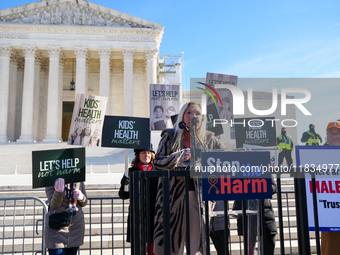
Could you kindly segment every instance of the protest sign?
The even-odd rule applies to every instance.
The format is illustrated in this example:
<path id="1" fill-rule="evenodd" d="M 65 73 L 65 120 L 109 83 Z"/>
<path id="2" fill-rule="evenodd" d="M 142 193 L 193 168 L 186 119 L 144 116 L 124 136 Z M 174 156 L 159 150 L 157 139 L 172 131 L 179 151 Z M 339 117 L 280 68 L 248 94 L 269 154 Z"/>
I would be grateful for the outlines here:
<path id="1" fill-rule="evenodd" d="M 272 198 L 271 175 L 269 171 L 270 161 L 270 154 L 268 151 L 260 152 L 226 152 L 212 151 L 210 152 L 202 152 L 202 165 L 195 167 L 195 172 L 200 171 L 202 175 L 202 192 L 204 201 L 213 200 L 233 200 Z"/>
<path id="2" fill-rule="evenodd" d="M 105 114 L 107 101 L 107 97 L 103 97 L 91 95 L 81 94 L 78 93 L 75 101 L 71 124 L 68 140 L 68 145 L 95 146 L 100 146 L 100 142 L 102 131 L 103 122 Z"/>
<path id="3" fill-rule="evenodd" d="M 171 120 L 171 116 L 178 114 L 180 109 L 180 85 L 150 84 L 150 122 L 151 130 L 162 130 L 168 128 L 173 128 L 173 124 Z"/>
<path id="4" fill-rule="evenodd" d="M 234 123 L 235 127 L 236 141 L 236 148 L 242 148 L 244 144 L 254 145 L 266 147 L 272 146 L 276 146 L 276 133 L 274 117 L 258 118 L 235 118 Z"/>
<path id="5" fill-rule="evenodd" d="M 217 91 L 218 95 L 218 96 L 213 93 L 212 94 L 214 98 L 210 96 L 207 97 L 207 105 L 211 104 L 215 106 L 219 115 L 219 119 L 229 120 L 228 121 L 230 124 L 230 120 L 233 119 L 233 98 L 232 94 L 229 89 L 223 88 L 215 88 L 216 84 L 228 84 L 237 86 L 237 82 L 238 78 L 237 76 L 221 74 L 213 73 L 207 73 L 206 78 L 206 84 L 212 87 Z M 212 92 L 209 88 L 205 88 L 209 91 Z M 218 97 L 219 95 L 220 99 L 219 101 Z M 214 101 L 215 98 L 215 103 Z"/>
<path id="6" fill-rule="evenodd" d="M 144 149 L 150 147 L 150 137 L 149 118 L 142 118 L 119 116 L 110 116 L 106 115 L 104 121 L 102 140 L 102 147 L 132 148 L 137 149 Z"/>
<path id="7" fill-rule="evenodd" d="M 219 119 L 219 115 L 217 111 L 216 106 L 213 104 L 209 104 L 211 105 L 207 105 L 207 124 L 206 129 L 214 133 L 216 136 L 219 135 L 223 134 L 223 129 L 222 125 L 213 125 L 214 123 L 213 119 Z"/>
<path id="8" fill-rule="evenodd" d="M 85 148 L 73 148 L 69 149 L 50 150 L 40 151 L 32 151 L 32 174 L 33 188 L 52 186 L 57 178 L 64 178 L 66 183 L 72 183 L 85 181 Z"/>
<path id="9" fill-rule="evenodd" d="M 340 232 L 340 221 L 339 217 L 340 203 L 339 199 L 340 189 L 340 177 L 339 173 L 340 163 L 339 155 L 340 151 L 340 146 L 295 146 L 297 166 L 300 168 L 299 172 L 304 172 L 305 174 L 306 193 L 309 229 L 311 231 L 315 231 L 314 216 L 312 182 L 310 173 L 315 172 L 315 177 L 316 185 L 319 228 L 320 231 L 332 231 Z"/>

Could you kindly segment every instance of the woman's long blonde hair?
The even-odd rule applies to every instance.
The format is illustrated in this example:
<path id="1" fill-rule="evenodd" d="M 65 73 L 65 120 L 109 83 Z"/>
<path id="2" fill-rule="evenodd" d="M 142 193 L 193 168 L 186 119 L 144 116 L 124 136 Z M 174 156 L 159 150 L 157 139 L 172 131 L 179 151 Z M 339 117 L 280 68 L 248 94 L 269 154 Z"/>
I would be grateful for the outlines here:
<path id="1" fill-rule="evenodd" d="M 183 129 L 180 129 L 178 124 L 182 121 L 184 120 L 184 115 L 187 109 L 192 105 L 198 105 L 202 113 L 202 108 L 200 104 L 195 102 L 188 102 L 183 105 L 178 115 L 175 125 L 174 124 L 175 130 L 175 141 L 172 148 L 173 151 L 177 151 L 181 150 L 182 144 L 184 137 L 184 132 L 188 132 Z M 206 116 L 202 114 L 202 122 L 200 127 L 197 131 L 197 135 L 202 142 L 203 143 L 205 142 L 206 126 Z"/>

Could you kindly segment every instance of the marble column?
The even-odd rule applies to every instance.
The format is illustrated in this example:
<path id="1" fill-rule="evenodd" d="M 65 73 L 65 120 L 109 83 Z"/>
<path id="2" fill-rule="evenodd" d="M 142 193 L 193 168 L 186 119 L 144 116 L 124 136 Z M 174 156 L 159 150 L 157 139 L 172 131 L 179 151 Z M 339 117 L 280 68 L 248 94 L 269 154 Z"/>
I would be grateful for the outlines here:
<path id="1" fill-rule="evenodd" d="M 37 48 L 33 46 L 23 46 L 23 52 L 25 57 L 24 78 L 23 86 L 22 109 L 21 132 L 20 138 L 19 138 L 18 142 L 33 142 L 33 111 L 34 89 L 34 73 L 35 57 Z"/>
<path id="2" fill-rule="evenodd" d="M 114 77 L 115 79 L 114 72 L 115 69 L 114 66 L 112 58 L 110 61 L 110 89 L 112 85 L 112 89 L 114 86 Z M 114 95 L 113 97 L 112 102 L 108 107 L 108 114 L 110 115 L 112 108 L 113 110 L 114 104 Z M 114 94 L 113 91 L 110 93 Z M 109 99 L 108 101 L 110 101 Z"/>
<path id="3" fill-rule="evenodd" d="M 41 59 L 41 55 L 37 55 L 35 59 L 34 76 L 34 87 L 33 114 L 33 140 L 38 142 L 39 138 L 39 130 L 41 126 L 41 124 L 39 121 L 39 110 L 41 105 L 40 96 L 41 91 L 40 88 L 40 77 Z"/>
<path id="4" fill-rule="evenodd" d="M 46 135 L 47 115 L 47 107 L 48 87 L 48 82 L 47 78 L 48 68 L 49 63 L 48 59 L 44 59 L 41 61 L 40 76 L 40 103 L 39 116 L 40 130 L 38 139 L 39 141 L 43 141 L 43 140 Z"/>
<path id="5" fill-rule="evenodd" d="M 10 58 L 12 50 L 11 46 L 0 46 L 0 101 L 0 143 L 4 143 L 8 141 L 7 133 L 7 129 L 8 107 L 9 86 L 10 64 Z"/>
<path id="6" fill-rule="evenodd" d="M 74 50 L 75 50 L 76 60 L 76 75 L 75 94 L 75 98 L 77 95 L 77 93 L 86 94 L 87 94 L 86 87 L 86 60 L 88 49 L 85 47 L 75 47 Z"/>
<path id="7" fill-rule="evenodd" d="M 146 100 L 148 108 L 147 109 L 147 116 L 150 117 L 150 99 L 149 101 L 150 95 L 150 84 L 157 84 L 157 61 L 158 51 L 154 49 L 146 49 L 145 53 L 147 61 L 147 88 L 146 86 L 147 91 L 147 95 Z"/>
<path id="8" fill-rule="evenodd" d="M 58 104 L 58 138 L 61 142 L 62 140 L 62 124 L 63 106 L 63 87 L 64 65 L 66 61 L 66 59 L 63 55 L 60 59 L 59 66 L 59 90 L 58 97 L 59 95 Z"/>
<path id="9" fill-rule="evenodd" d="M 124 100 L 124 116 L 133 116 L 133 60 L 135 49 L 131 48 L 124 48 L 126 49 L 122 49 L 124 66 L 124 85 L 123 94 Z"/>
<path id="10" fill-rule="evenodd" d="M 107 102 L 106 113 L 108 116 L 110 107 L 109 103 L 110 101 L 110 63 L 111 49 L 109 48 L 99 48 L 100 64 L 100 77 L 99 94 L 100 96 L 104 96 L 108 98 Z"/>
<path id="11" fill-rule="evenodd" d="M 88 53 L 87 55 L 86 59 L 85 78 L 85 93 L 88 94 L 88 90 L 89 74 L 89 70 L 88 72 L 89 68 L 90 60 Z"/>
<path id="12" fill-rule="evenodd" d="M 22 112 L 22 106 L 23 90 L 24 70 L 24 58 L 20 58 L 18 62 L 17 78 L 17 82 L 16 87 L 17 87 L 16 92 L 16 106 L 15 125 L 15 139 L 18 140 L 21 134 L 21 130 Z"/>
<path id="13" fill-rule="evenodd" d="M 59 60 L 61 51 L 61 47 L 48 47 L 48 52 L 50 61 L 49 66 L 48 94 L 47 105 L 47 121 L 46 136 L 43 142 L 59 142 L 58 135 L 58 119 L 59 109 L 58 105 L 59 101 Z"/>
<path id="14" fill-rule="evenodd" d="M 15 135 L 15 130 L 16 110 L 16 102 L 17 86 L 18 66 L 18 56 L 16 55 L 12 55 L 10 62 L 10 77 L 9 84 L 8 111 L 8 115 L 7 132 L 8 140 L 12 142 L 16 140 Z"/>

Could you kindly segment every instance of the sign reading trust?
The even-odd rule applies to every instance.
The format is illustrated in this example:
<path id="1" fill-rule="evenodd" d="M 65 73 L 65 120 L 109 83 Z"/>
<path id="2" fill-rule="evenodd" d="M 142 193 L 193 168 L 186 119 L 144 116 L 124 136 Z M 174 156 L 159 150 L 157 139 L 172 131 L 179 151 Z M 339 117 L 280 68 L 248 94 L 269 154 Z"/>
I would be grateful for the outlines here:
<path id="1" fill-rule="evenodd" d="M 256 199 L 264 199 L 272 197 L 271 174 L 267 171 L 270 164 L 270 151 L 256 152 L 224 152 L 212 151 L 210 152 L 202 152 L 202 166 L 200 167 L 196 167 L 196 171 L 200 168 L 200 172 L 202 173 L 202 192 L 204 201 L 211 200 L 233 200 Z"/>
<path id="2" fill-rule="evenodd" d="M 48 150 L 42 151 L 32 151 L 32 171 L 33 188 L 53 186 L 56 179 L 59 178 L 65 178 L 65 183 L 69 183 L 80 182 L 85 181 L 85 148 L 75 148 L 71 149 Z"/>
<path id="3" fill-rule="evenodd" d="M 102 147 L 132 148 L 137 149 L 141 149 L 150 147 L 150 131 L 149 118 L 142 118 L 119 116 L 110 116 L 106 115 L 104 121 L 103 131 L 102 138 Z"/>

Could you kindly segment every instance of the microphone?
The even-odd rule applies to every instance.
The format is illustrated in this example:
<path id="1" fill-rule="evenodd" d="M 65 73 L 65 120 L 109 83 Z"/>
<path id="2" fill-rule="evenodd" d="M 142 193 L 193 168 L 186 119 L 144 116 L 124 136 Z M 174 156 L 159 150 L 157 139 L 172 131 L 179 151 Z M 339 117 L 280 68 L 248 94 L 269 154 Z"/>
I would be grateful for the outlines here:
<path id="1" fill-rule="evenodd" d="M 197 128 L 197 126 L 199 122 L 199 119 L 197 117 L 193 117 L 191 120 L 191 126 L 195 128 L 196 130 Z"/>
<path id="2" fill-rule="evenodd" d="M 181 121 L 181 123 L 180 121 L 178 125 L 180 129 L 185 129 L 188 133 L 189 131 L 189 130 L 184 121 Z"/>

